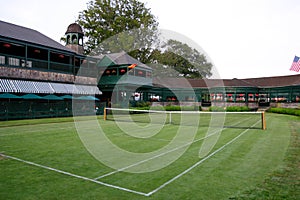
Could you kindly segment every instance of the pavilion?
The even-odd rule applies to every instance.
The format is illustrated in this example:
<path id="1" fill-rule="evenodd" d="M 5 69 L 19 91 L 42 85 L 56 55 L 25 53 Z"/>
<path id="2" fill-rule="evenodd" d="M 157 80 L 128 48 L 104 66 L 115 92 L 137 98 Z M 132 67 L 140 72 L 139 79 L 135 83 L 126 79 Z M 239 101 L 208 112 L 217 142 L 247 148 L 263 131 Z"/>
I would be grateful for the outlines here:
<path id="1" fill-rule="evenodd" d="M 125 52 L 121 52 L 95 56 L 84 55 L 83 40 L 84 34 L 82 28 L 76 23 L 70 24 L 65 32 L 66 40 L 65 46 L 35 30 L 6 22 L 0 20 L 0 120 L 26 118 L 72 116 L 74 101 L 93 101 L 95 106 L 84 106 L 80 112 L 84 114 L 95 114 L 95 107 L 111 106 L 113 104 L 120 106 L 128 106 L 128 102 L 137 101 L 144 101 L 162 105 L 183 103 L 189 105 L 210 106 L 229 105 L 248 106 L 252 108 L 258 108 L 259 106 L 300 107 L 300 75 L 269 77 L 241 79 L 193 79 L 153 77 L 152 68 L 131 57 Z"/>

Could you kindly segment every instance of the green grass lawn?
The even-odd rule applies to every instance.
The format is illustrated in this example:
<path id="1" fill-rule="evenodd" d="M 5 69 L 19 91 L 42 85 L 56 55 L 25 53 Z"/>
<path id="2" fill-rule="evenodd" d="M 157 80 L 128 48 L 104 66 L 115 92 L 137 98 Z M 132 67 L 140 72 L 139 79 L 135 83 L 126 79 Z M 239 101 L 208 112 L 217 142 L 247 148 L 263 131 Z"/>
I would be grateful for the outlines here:
<path id="1" fill-rule="evenodd" d="M 181 157 L 168 166 L 156 171 L 145 173 L 138 173 L 118 172 L 95 159 L 85 148 L 78 135 L 72 118 L 64 118 L 25 120 L 0 122 L 0 153 L 48 167 L 75 175 L 88 178 L 88 180 L 68 175 L 5 157 L 0 155 L 0 199 L 246 199 L 250 198 L 255 199 L 283 199 L 299 199 L 299 152 L 300 117 L 274 114 L 267 114 L 267 131 L 249 128 L 253 122 L 249 119 L 241 126 L 227 128 L 223 130 L 211 152 L 217 152 L 201 162 L 198 153 L 209 126 L 199 126 L 193 143 Z M 175 125 L 167 125 L 157 134 L 149 138 L 136 138 L 124 133 L 113 121 L 104 121 L 100 118 L 99 123 L 109 139 L 117 146 L 130 152 L 143 153 L 155 151 L 169 144 L 175 136 L 179 126 Z M 112 174 L 97 181 L 150 195 L 146 196 L 95 183 L 90 180 L 108 173 Z M 91 118 L 85 117 L 78 119 L 88 123 Z M 228 124 L 235 119 L 227 118 Z M 146 168 L 148 163 L 143 163 Z M 195 168 L 189 168 L 195 164 Z M 298 165 L 294 162 L 298 160 Z"/>

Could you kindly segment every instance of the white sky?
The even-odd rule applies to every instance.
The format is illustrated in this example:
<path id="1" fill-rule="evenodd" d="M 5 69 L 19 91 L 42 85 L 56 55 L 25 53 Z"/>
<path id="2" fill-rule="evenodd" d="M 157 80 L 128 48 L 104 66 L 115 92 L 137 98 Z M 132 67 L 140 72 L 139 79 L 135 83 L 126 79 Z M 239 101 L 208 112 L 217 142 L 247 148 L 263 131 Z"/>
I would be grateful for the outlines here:
<path id="1" fill-rule="evenodd" d="M 161 28 L 178 32 L 193 40 L 206 51 L 212 60 L 222 78 L 241 78 L 288 75 L 298 74 L 289 70 L 295 55 L 300 56 L 300 0 L 139 0 L 146 3 L 147 7 L 151 8 L 151 12 L 157 17 Z M 49 1 L 39 0 L 2 0 L 1 6 L 0 19 L 1 20 L 34 29 L 48 36 L 57 41 L 63 36 L 68 25 L 76 20 L 80 11 L 86 9 L 86 5 L 89 0 L 53 0 Z"/>

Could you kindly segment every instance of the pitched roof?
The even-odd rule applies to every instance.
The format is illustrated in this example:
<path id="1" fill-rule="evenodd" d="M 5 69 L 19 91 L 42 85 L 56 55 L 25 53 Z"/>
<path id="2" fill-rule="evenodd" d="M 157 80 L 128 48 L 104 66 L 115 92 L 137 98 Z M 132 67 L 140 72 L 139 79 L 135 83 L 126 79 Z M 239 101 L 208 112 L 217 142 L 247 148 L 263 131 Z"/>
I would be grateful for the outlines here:
<path id="1" fill-rule="evenodd" d="M 287 76 L 281 76 L 267 77 L 255 78 L 243 79 L 243 80 L 259 87 L 274 87 L 293 86 L 299 86 L 300 84 L 300 75 L 291 75 Z"/>
<path id="2" fill-rule="evenodd" d="M 300 75 L 293 75 L 289 76 L 285 76 L 267 77 L 256 78 L 240 79 L 235 79 L 237 78 L 231 79 L 196 79 L 174 78 L 163 78 L 153 77 L 153 84 L 158 87 L 164 86 L 162 87 L 179 88 L 191 88 L 189 87 L 198 88 L 203 88 L 226 87 L 252 87 L 256 88 L 265 87 L 273 87 L 296 86 L 300 86 Z"/>
<path id="3" fill-rule="evenodd" d="M 148 66 L 134 58 L 127 54 L 127 53 L 123 51 L 119 53 L 113 53 L 105 55 L 110 59 L 116 64 L 118 65 L 127 64 L 136 64 L 141 67 L 149 69 L 153 69 L 152 68 Z"/>
<path id="4" fill-rule="evenodd" d="M 49 47 L 54 48 L 59 50 L 68 51 L 73 53 L 75 52 L 52 39 L 41 33 L 35 30 L 17 25 L 6 22 L 0 20 L 0 36 L 13 39 L 31 43 L 46 46 L 44 47 Z"/>
<path id="5" fill-rule="evenodd" d="M 189 87 L 198 88 L 205 88 L 224 87 L 257 87 L 240 79 L 231 79 L 233 80 L 227 79 L 195 79 L 175 78 L 159 78 L 155 77 L 153 80 L 153 84 L 157 86 L 164 86 L 172 88 L 191 88 Z"/>

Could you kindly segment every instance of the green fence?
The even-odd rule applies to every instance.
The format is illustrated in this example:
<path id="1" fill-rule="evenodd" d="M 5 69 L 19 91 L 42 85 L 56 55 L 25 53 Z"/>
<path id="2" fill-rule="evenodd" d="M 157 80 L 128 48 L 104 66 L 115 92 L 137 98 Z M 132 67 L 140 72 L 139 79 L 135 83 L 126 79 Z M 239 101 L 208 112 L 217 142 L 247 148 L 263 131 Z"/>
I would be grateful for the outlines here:
<path id="1" fill-rule="evenodd" d="M 47 102 L 33 101 L 0 101 L 0 120 L 24 119 L 46 118 L 53 117 L 69 117 L 73 116 L 73 107 L 75 104 L 76 112 L 81 114 L 79 115 L 99 115 L 103 114 L 103 111 L 105 104 L 100 102 L 92 102 L 85 104 L 84 101 L 76 101 L 74 105 L 73 105 L 72 101 L 57 101 L 53 102 L 51 101 Z"/>

